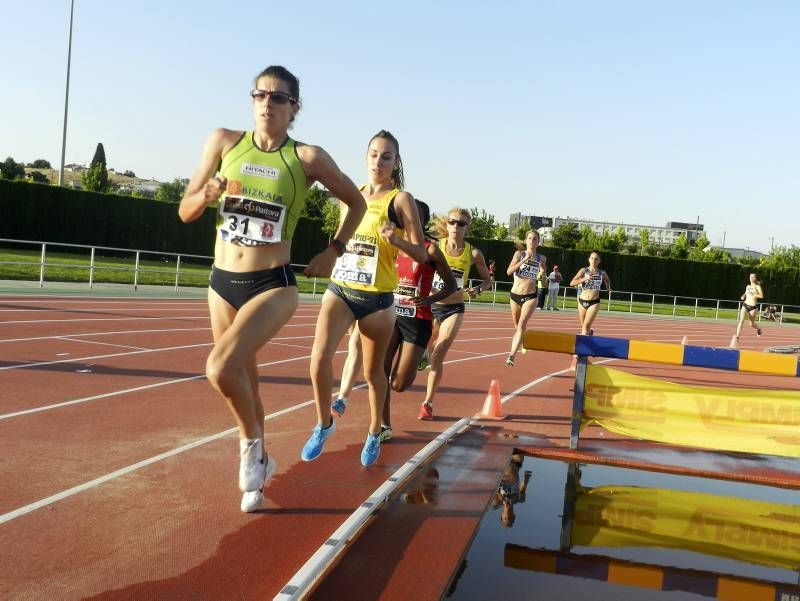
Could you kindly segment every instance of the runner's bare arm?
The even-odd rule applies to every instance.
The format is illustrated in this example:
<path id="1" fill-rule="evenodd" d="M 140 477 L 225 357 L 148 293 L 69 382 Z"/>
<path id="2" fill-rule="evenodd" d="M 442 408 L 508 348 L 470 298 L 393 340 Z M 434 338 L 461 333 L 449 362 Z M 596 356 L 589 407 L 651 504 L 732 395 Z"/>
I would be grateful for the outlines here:
<path id="1" fill-rule="evenodd" d="M 299 158 L 303 164 L 309 184 L 318 181 L 346 206 L 347 210 L 333 239 L 346 243 L 350 240 L 361 221 L 366 211 L 366 204 L 361 194 L 353 183 L 338 167 L 331 157 L 320 147 L 302 144 L 298 144 L 297 149 Z M 329 277 L 337 257 L 337 248 L 330 246 L 310 261 L 304 272 L 307 276 Z"/>
<path id="2" fill-rule="evenodd" d="M 205 144 L 200 163 L 190 180 L 179 206 L 178 213 L 181 220 L 185 223 L 191 222 L 199 218 L 210 204 L 217 201 L 226 188 L 227 182 L 225 178 L 215 176 L 224 153 L 234 145 L 241 135 L 241 132 L 219 128 L 209 135 Z"/>
<path id="3" fill-rule="evenodd" d="M 389 238 L 389 242 L 419 263 L 423 263 L 429 259 L 425 248 L 421 222 L 416 204 L 410 193 L 400 191 L 394 199 L 394 206 L 395 212 L 405 232 L 405 237 L 398 237 L 392 234 Z"/>
<path id="4" fill-rule="evenodd" d="M 486 265 L 484 255 L 479 249 L 473 248 L 472 251 L 472 261 L 476 268 L 482 280 L 480 284 L 466 290 L 466 292 L 472 299 L 479 294 L 485 289 L 491 288 L 492 284 L 492 278 Z"/>
<path id="5" fill-rule="evenodd" d="M 448 297 L 458 289 L 458 285 L 446 260 L 442 252 L 435 244 L 431 244 L 428 248 L 428 256 L 434 263 L 436 271 L 443 282 L 443 288 L 435 294 L 430 295 L 426 298 L 415 304 L 420 305 L 424 304 L 429 306 Z"/>

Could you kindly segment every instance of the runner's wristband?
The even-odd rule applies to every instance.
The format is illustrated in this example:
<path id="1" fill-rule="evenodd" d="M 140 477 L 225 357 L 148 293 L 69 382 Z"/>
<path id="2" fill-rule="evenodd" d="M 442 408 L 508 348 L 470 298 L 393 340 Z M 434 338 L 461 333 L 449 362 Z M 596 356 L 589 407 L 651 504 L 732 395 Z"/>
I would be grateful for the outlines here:
<path id="1" fill-rule="evenodd" d="M 338 257 L 342 257 L 346 250 L 346 244 L 335 238 L 329 243 L 329 247 L 333 247 L 336 252 Z"/>

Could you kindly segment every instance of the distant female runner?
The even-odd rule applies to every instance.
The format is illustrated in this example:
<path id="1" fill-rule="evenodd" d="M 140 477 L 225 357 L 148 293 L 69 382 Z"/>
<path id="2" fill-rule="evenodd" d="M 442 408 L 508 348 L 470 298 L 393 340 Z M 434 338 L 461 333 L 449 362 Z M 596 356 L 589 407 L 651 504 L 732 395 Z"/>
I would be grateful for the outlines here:
<path id="1" fill-rule="evenodd" d="M 332 245 L 312 259 L 304 273 L 309 276 L 329 277 L 337 256 L 339 240 L 350 238 L 364 213 L 365 203 L 359 192 L 323 149 L 292 140 L 287 133 L 300 108 L 299 80 L 282 66 L 270 66 L 257 75 L 250 95 L 255 126 L 250 132 L 218 128 L 208 136 L 200 163 L 190 181 L 178 210 L 181 220 L 188 223 L 201 217 L 208 206 L 219 201 L 216 241 L 208 297 L 214 346 L 206 362 L 206 375 L 210 384 L 225 398 L 238 426 L 240 450 L 239 487 L 242 492 L 241 509 L 246 512 L 256 511 L 263 499 L 263 489 L 277 466 L 264 450 L 264 410 L 259 394 L 257 353 L 293 315 L 298 303 L 298 290 L 290 262 L 292 235 L 305 202 L 307 190 L 315 180 L 323 184 L 348 207 L 348 214 L 337 232 Z"/>
<path id="2" fill-rule="evenodd" d="M 611 289 L 610 279 L 605 271 L 599 268 L 601 258 L 597 250 L 589 254 L 589 266 L 580 269 L 572 279 L 570 285 L 579 287 L 578 304 L 578 312 L 581 334 L 586 335 L 593 335 L 592 325 L 599 311 L 600 299 L 600 291 L 604 283 L 610 293 Z"/>
<path id="3" fill-rule="evenodd" d="M 430 371 L 428 376 L 426 396 L 420 408 L 418 420 L 433 420 L 433 400 L 443 374 L 444 359 L 462 324 L 465 310 L 464 293 L 474 298 L 484 290 L 492 288 L 492 280 L 487 268 L 482 252 L 464 240 L 472 216 L 467 209 L 455 207 L 449 211 L 442 227 L 444 235 L 438 244 L 459 286 L 463 287 L 468 283 L 471 266 L 475 265 L 482 280 L 480 284 L 464 290 L 460 289 L 432 306 L 433 322 L 433 332 L 431 338 L 434 342 L 430 357 Z M 441 278 L 435 277 L 433 287 L 440 291 L 445 285 Z"/>
<path id="4" fill-rule="evenodd" d="M 513 367 L 516 353 L 522 345 L 525 331 L 529 320 L 538 306 L 539 298 L 537 287 L 540 273 L 546 270 L 546 256 L 536 253 L 539 242 L 539 234 L 535 230 L 531 230 L 526 234 L 525 249 L 516 251 L 507 269 L 507 274 L 513 277 L 513 283 L 510 294 L 510 305 L 515 331 L 512 339 L 510 353 L 505 364 Z"/>
<path id="5" fill-rule="evenodd" d="M 756 273 L 749 274 L 749 284 L 746 286 L 744 294 L 739 298 L 743 302 L 740 310 L 736 333 L 736 340 L 738 342 L 744 320 L 749 319 L 752 328 L 756 330 L 757 336 L 761 336 L 762 332 L 761 328 L 757 326 L 755 321 L 757 314 L 759 300 L 763 298 L 763 293 L 760 281 Z"/>
<path id="6" fill-rule="evenodd" d="M 380 426 L 388 382 L 384 369 L 384 357 L 394 328 L 395 314 L 393 293 L 398 281 L 395 264 L 399 249 L 421 263 L 427 260 L 419 214 L 411 193 L 403 190 L 403 173 L 398 141 L 390 132 L 382 130 L 370 139 L 367 152 L 368 183 L 360 190 L 367 205 L 367 211 L 347 245 L 343 245 L 329 284 L 323 296 L 317 321 L 310 365 L 317 415 L 317 423 L 301 452 L 303 461 L 312 461 L 322 453 L 325 442 L 335 430 L 335 423 L 331 415 L 331 395 L 333 375 L 333 356 L 347 328 L 356 321 L 362 348 L 364 375 L 369 388 L 370 422 L 361 457 L 362 466 L 373 465 L 380 455 Z"/>

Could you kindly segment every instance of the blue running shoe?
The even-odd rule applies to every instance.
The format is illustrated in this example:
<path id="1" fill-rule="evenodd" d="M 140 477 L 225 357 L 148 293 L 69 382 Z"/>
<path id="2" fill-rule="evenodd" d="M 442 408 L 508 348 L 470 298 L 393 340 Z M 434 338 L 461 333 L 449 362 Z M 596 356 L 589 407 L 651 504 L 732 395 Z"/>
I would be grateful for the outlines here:
<path id="1" fill-rule="evenodd" d="M 304 461 L 311 461 L 317 458 L 322 452 L 325 441 L 336 431 L 335 421 L 331 420 L 331 425 L 324 429 L 320 424 L 316 425 L 313 430 L 311 436 L 301 451 L 301 459 Z"/>
<path id="2" fill-rule="evenodd" d="M 338 396 L 336 400 L 331 404 L 331 411 L 340 417 L 343 417 L 347 407 L 347 401 L 346 397 Z"/>
<path id="3" fill-rule="evenodd" d="M 380 454 L 380 434 L 375 434 L 369 433 L 361 454 L 361 462 L 363 466 L 370 466 L 377 460 Z"/>

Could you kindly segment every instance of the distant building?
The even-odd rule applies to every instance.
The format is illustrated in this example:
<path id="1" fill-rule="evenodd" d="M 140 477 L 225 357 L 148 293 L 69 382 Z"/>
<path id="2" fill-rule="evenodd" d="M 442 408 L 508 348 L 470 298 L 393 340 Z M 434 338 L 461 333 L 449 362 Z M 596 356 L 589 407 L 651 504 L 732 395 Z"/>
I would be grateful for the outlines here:
<path id="1" fill-rule="evenodd" d="M 552 230 L 562 225 L 572 223 L 580 229 L 584 226 L 588 226 L 593 232 L 599 235 L 607 231 L 614 235 L 620 227 L 627 236 L 629 240 L 635 242 L 639 242 L 639 231 L 646 228 L 650 233 L 650 242 L 657 245 L 666 246 L 672 245 L 683 233 L 692 245 L 704 234 L 704 225 L 699 223 L 690 223 L 670 221 L 664 226 L 618 223 L 607 221 L 599 221 L 576 218 L 529 216 L 516 213 L 510 215 L 509 231 L 513 233 L 526 220 L 533 228 L 538 230 L 542 238 L 543 242 L 552 240 Z"/>
<path id="2" fill-rule="evenodd" d="M 522 224 L 526 223 L 533 229 L 538 230 L 543 227 L 552 227 L 553 223 L 552 218 L 539 216 L 530 216 L 519 213 L 510 214 L 509 220 L 508 229 L 512 235 Z"/>
<path id="3" fill-rule="evenodd" d="M 767 256 L 767 254 L 747 248 L 744 249 L 740 248 L 721 247 L 708 245 L 703 251 L 708 251 L 713 248 L 722 250 L 730 254 L 731 258 L 737 259 L 744 258 L 748 259 L 759 260 L 763 257 Z"/>

